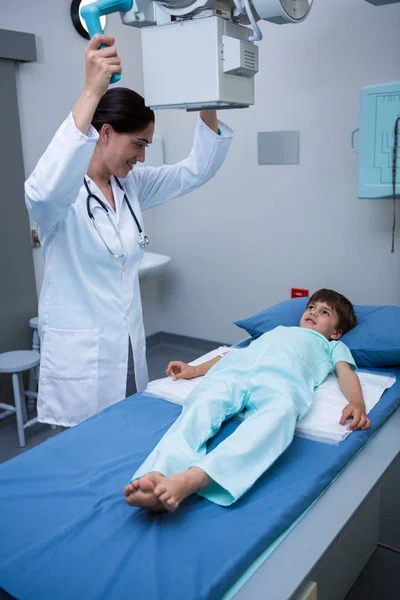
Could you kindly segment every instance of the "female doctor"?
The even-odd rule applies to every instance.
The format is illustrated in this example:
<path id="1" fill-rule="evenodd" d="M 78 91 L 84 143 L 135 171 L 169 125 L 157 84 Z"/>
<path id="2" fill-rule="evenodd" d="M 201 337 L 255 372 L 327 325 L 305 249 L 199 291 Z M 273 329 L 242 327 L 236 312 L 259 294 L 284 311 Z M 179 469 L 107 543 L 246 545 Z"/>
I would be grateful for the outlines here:
<path id="1" fill-rule="evenodd" d="M 41 340 L 41 365 L 37 408 L 39 421 L 56 425 L 73 426 L 135 391 L 144 389 L 148 381 L 145 341 L 138 273 L 147 239 L 143 230 L 142 211 L 193 191 L 213 177 L 226 157 L 233 133 L 229 127 L 218 121 L 215 112 L 200 113 L 190 157 L 175 165 L 134 169 L 135 163 L 144 161 L 146 146 L 151 143 L 154 130 L 154 113 L 145 106 L 143 98 L 131 90 L 120 88 L 107 90 L 112 73 L 121 73 L 121 64 L 111 37 L 95 35 L 86 49 L 86 82 L 84 90 L 75 107 L 59 129 L 25 185 L 27 208 L 33 220 L 37 223 L 45 262 L 44 279 L 39 302 L 39 332 Z M 134 364 L 134 376 L 128 377 L 128 361 Z"/>

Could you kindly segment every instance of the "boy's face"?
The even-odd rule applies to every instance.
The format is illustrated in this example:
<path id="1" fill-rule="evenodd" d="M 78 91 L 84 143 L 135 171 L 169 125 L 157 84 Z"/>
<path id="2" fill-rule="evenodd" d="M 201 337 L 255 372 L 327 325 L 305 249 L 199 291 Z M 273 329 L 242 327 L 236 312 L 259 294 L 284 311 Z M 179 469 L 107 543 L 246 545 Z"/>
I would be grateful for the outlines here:
<path id="1" fill-rule="evenodd" d="M 342 331 L 337 329 L 338 321 L 338 316 L 337 312 L 324 302 L 317 301 L 308 305 L 306 310 L 302 316 L 300 322 L 300 327 L 301 327 L 313 330 L 323 335 L 329 340 L 338 340 L 342 335 Z"/>

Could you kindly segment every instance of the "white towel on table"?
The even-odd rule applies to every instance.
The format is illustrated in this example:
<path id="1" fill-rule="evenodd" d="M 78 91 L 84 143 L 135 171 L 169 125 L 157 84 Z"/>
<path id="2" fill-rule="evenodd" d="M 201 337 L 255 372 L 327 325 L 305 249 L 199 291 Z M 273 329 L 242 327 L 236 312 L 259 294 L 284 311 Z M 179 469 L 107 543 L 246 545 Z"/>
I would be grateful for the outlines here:
<path id="1" fill-rule="evenodd" d="M 329 444 L 338 444 L 345 439 L 351 432 L 347 430 L 347 425 L 340 425 L 340 420 L 343 408 L 348 404 L 347 400 L 340 389 L 336 375 L 331 374 L 315 392 L 312 407 L 305 417 L 299 421 L 295 431 L 297 436 Z M 186 380 L 173 381 L 171 377 L 167 377 L 150 382 L 145 390 L 147 394 L 165 399 L 176 404 L 183 405 L 185 399 L 202 379 L 202 377 Z M 362 389 L 367 412 L 368 414 L 379 400 L 385 390 L 391 387 L 397 379 L 393 374 L 381 372 L 377 373 L 369 371 L 358 371 L 358 375 Z M 189 364 L 196 365 L 208 361 L 225 352 L 241 350 L 230 347 L 219 347 Z"/>

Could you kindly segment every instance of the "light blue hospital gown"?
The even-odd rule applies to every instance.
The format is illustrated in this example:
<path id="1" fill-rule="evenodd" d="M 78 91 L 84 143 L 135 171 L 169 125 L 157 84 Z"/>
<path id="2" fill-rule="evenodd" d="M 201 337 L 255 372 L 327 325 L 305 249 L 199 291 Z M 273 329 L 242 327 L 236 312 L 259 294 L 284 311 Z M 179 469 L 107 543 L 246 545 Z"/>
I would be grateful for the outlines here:
<path id="1" fill-rule="evenodd" d="M 293 438 L 297 420 L 303 417 L 311 406 L 314 391 L 335 368 L 336 362 L 345 361 L 356 370 L 356 365 L 349 349 L 341 341 L 328 341 L 323 335 L 305 328 L 280 326 L 258 338 L 246 348 L 232 351 L 221 359 L 207 374 L 185 401 L 182 413 L 135 474 L 133 480 L 154 470 L 168 476 L 193 466 L 203 469 L 214 481 L 199 494 L 218 504 L 227 506 L 239 499 L 275 461 L 289 445 Z M 217 433 L 223 421 L 244 410 L 245 419 L 235 431 L 206 455 L 206 442 Z"/>

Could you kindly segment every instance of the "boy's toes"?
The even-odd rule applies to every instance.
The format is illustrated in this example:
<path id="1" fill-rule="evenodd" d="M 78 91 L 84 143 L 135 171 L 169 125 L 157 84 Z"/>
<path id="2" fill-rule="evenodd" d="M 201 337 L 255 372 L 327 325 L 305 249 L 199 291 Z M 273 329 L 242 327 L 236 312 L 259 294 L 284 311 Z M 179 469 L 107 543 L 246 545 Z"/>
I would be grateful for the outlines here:
<path id="1" fill-rule="evenodd" d="M 160 484 L 156 486 L 154 490 L 154 494 L 160 499 L 161 499 L 161 495 L 165 494 L 167 491 L 166 487 L 164 485 L 160 485 Z"/>
<path id="2" fill-rule="evenodd" d="M 124 495 L 127 496 L 131 495 L 133 493 L 137 490 L 137 486 L 135 486 L 134 487 L 133 482 L 125 486 L 124 491 Z"/>
<path id="3" fill-rule="evenodd" d="M 154 493 L 154 489 L 155 489 L 154 483 L 151 478 L 147 475 L 142 476 L 138 481 L 138 488 L 144 492 L 147 493 Z"/>
<path id="4" fill-rule="evenodd" d="M 154 483 L 154 486 L 156 486 L 164 479 L 165 479 L 164 475 L 163 475 L 159 472 L 152 472 L 148 474 L 149 479 Z"/>
<path id="5" fill-rule="evenodd" d="M 173 512 L 177 509 L 179 505 L 174 498 L 170 497 L 167 501 L 163 503 L 165 507 L 169 512 Z"/>
<path id="6" fill-rule="evenodd" d="M 161 502 L 165 503 L 170 499 L 170 495 L 168 491 L 163 491 L 165 492 L 158 496 L 158 497 Z"/>

